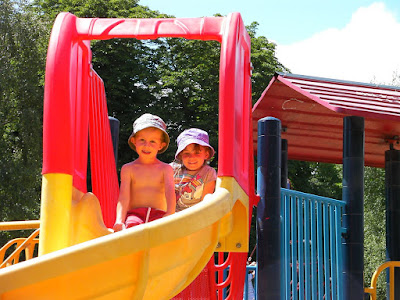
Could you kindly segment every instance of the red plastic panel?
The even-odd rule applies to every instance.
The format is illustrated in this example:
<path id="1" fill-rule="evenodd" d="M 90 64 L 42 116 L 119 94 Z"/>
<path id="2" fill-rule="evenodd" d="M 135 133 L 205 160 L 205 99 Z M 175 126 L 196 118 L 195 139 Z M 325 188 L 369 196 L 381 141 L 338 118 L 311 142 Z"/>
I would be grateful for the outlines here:
<path id="1" fill-rule="evenodd" d="M 117 38 L 155 39 L 162 37 L 183 37 L 187 39 L 214 40 L 221 41 L 221 32 L 225 18 L 221 17 L 206 17 L 202 18 L 191 18 L 169 19 L 77 19 L 77 29 L 80 36 L 84 39 L 104 39 Z"/>
<path id="2" fill-rule="evenodd" d="M 107 227 L 112 227 L 114 223 L 116 215 L 116 208 L 119 191 L 118 179 L 116 171 L 116 166 L 108 116 L 107 104 L 105 95 L 104 84 L 100 77 L 92 70 L 90 97 L 89 123 L 90 141 L 90 153 L 92 190 L 98 198 L 102 209 L 103 218 L 104 222 Z"/>
<path id="3" fill-rule="evenodd" d="M 247 33 L 244 25 L 241 19 L 238 15 L 233 14 L 226 20 L 223 38 L 221 45 L 220 70 L 219 120 L 219 151 L 218 162 L 219 166 L 218 173 L 221 176 L 233 176 L 248 195 L 252 199 L 254 187 L 253 155 L 251 113 L 252 102 L 251 104 L 250 75 L 251 70 L 250 63 L 250 39 Z"/>
<path id="4" fill-rule="evenodd" d="M 76 88 L 73 84 L 76 70 L 71 70 L 75 64 L 71 63 L 78 58 L 75 24 L 75 18 L 71 15 L 64 14 L 58 17 L 55 22 L 49 44 L 46 67 L 44 103 L 43 160 L 43 174 L 50 173 L 58 173 L 73 174 L 74 166 L 73 154 L 74 144 L 74 116 Z"/>

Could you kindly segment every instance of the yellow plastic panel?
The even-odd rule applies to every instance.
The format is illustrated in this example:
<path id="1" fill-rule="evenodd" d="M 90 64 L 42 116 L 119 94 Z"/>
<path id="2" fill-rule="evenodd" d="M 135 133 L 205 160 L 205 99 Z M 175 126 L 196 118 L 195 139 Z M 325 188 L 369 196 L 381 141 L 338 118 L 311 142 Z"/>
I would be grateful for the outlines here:
<path id="1" fill-rule="evenodd" d="M 39 255 L 40 255 L 54 251 L 70 246 L 70 217 L 72 197 L 72 176 L 65 174 L 46 174 L 42 176 L 41 215 L 41 231 L 39 239 Z"/>
<path id="2" fill-rule="evenodd" d="M 229 188 L 237 189 L 238 184 L 226 178 L 220 180 L 215 193 L 206 197 L 202 202 L 191 208 L 159 220 L 74 245 L 0 270 L 0 289 L 1 299 L 154 299 L 169 299 L 186 287 L 203 269 L 213 254 L 219 241 L 223 241 L 226 245 L 234 245 L 234 250 L 239 251 L 235 243 L 245 241 L 239 234 L 248 231 L 238 228 L 249 219 L 245 215 L 243 222 L 239 220 L 246 208 L 242 201 L 246 201 L 238 190 L 232 192 L 221 187 L 221 181 L 230 183 Z M 77 195 L 72 198 L 81 198 L 82 202 L 73 204 L 71 210 L 70 226 L 72 224 L 71 234 L 74 240 L 79 241 L 98 234 L 97 229 L 101 227 L 101 223 L 96 225 L 94 233 L 89 229 L 79 225 L 84 220 L 77 216 L 90 208 L 96 208 L 96 199 L 91 195 Z M 87 220 L 99 223 L 95 214 Z"/>
<path id="3" fill-rule="evenodd" d="M 217 251 L 222 252 L 248 252 L 249 236 L 249 197 L 244 191 L 233 177 L 222 177 L 217 179 L 217 188 L 220 187 L 224 188 L 230 191 L 232 199 L 232 206 L 229 213 L 221 220 L 221 226 L 226 234 L 221 235 L 219 241 Z"/>
<path id="4" fill-rule="evenodd" d="M 88 193 L 84 194 L 73 187 L 73 198 L 71 210 L 71 218 L 70 222 L 72 227 L 71 232 L 71 245 L 77 244 L 86 241 L 102 236 L 112 233 L 113 231 L 105 226 L 103 221 L 101 209 L 99 201 L 93 193 Z"/>

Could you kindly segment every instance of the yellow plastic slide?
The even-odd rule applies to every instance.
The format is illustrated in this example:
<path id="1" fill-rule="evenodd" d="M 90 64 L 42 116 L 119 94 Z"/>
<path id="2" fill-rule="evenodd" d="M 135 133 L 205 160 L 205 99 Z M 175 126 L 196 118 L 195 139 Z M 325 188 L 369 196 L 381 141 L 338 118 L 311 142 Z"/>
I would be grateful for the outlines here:
<path id="1" fill-rule="evenodd" d="M 215 194 L 205 196 L 204 201 L 191 208 L 162 219 L 115 233 L 103 226 L 99 203 L 95 196 L 89 193 L 72 205 L 70 218 L 73 228 L 69 241 L 74 245 L 42 255 L 36 258 L 10 266 L 0 270 L 0 299 L 53 299 L 169 299 L 185 288 L 203 269 L 215 251 L 225 251 L 248 252 L 248 197 L 233 178 L 229 177 L 218 178 Z M 58 239 L 65 240 L 63 236 L 53 236 L 53 242 L 57 245 Z M 53 224 L 53 226 L 65 226 L 65 224 Z"/>

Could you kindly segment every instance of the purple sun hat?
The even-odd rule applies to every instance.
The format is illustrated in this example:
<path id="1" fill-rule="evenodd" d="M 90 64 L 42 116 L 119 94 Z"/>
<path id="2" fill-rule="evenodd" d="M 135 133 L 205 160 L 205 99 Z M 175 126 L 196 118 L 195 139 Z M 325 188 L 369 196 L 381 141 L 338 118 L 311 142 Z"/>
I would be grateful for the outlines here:
<path id="1" fill-rule="evenodd" d="M 166 131 L 166 125 L 163 120 L 159 117 L 158 116 L 147 113 L 145 113 L 134 121 L 133 126 L 133 131 L 128 140 L 128 143 L 131 148 L 136 151 L 136 149 L 135 145 L 131 142 L 131 138 L 135 136 L 137 132 L 144 129 L 152 127 L 161 130 L 163 134 L 163 140 L 166 144 L 162 149 L 157 152 L 161 153 L 165 152 L 169 145 L 170 139 Z"/>
<path id="2" fill-rule="evenodd" d="M 209 137 L 207 132 L 203 130 L 196 128 L 191 128 L 182 132 L 177 138 L 177 142 L 178 148 L 175 155 L 176 160 L 178 156 L 188 145 L 193 144 L 197 144 L 202 146 L 209 147 L 211 154 L 209 159 L 210 159 L 214 156 L 215 152 L 213 148 L 209 143 Z"/>

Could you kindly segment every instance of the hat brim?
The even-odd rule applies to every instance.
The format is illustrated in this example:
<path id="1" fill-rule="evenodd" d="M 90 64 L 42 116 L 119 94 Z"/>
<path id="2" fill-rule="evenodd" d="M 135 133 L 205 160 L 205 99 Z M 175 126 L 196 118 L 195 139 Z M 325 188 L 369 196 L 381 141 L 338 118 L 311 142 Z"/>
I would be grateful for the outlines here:
<path id="1" fill-rule="evenodd" d="M 164 140 L 163 142 L 167 144 L 164 147 L 158 151 L 158 154 L 164 153 L 167 149 L 169 145 L 170 141 L 169 134 L 168 136 L 167 132 L 157 127 L 149 126 L 143 126 L 145 127 L 141 128 L 135 133 L 133 133 L 133 131 L 128 140 L 128 143 L 131 149 L 133 149 L 136 153 L 137 151 L 135 145 L 131 142 L 131 138 L 135 136 L 139 131 L 149 127 L 158 129 L 162 132 L 164 136 Z"/>
<path id="2" fill-rule="evenodd" d="M 215 151 L 213 147 L 207 143 L 197 139 L 186 139 L 185 141 L 180 143 L 177 150 L 175 155 L 175 159 L 179 160 L 178 156 L 188 145 L 192 144 L 196 144 L 207 147 L 210 149 L 211 153 L 210 157 L 207 159 L 209 160 L 215 155 Z"/>

